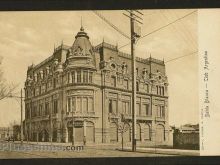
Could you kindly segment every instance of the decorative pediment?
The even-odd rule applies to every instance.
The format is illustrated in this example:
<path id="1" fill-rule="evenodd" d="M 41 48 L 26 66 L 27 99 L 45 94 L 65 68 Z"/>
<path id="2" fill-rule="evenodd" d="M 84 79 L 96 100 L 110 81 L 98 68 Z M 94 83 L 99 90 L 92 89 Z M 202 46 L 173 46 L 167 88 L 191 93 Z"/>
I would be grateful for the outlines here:
<path id="1" fill-rule="evenodd" d="M 168 83 L 167 76 L 164 75 L 160 72 L 155 73 L 151 74 L 151 76 L 150 80 L 152 83 L 164 85 L 168 85 Z"/>

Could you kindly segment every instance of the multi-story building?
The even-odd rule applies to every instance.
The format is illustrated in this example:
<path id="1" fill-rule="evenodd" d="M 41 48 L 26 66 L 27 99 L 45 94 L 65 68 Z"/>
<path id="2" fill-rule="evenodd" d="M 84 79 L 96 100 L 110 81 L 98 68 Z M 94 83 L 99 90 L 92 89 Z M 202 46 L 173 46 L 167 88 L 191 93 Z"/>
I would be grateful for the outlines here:
<path id="1" fill-rule="evenodd" d="M 63 44 L 56 48 L 51 56 L 37 65 L 32 65 L 28 67 L 27 74 L 27 79 L 25 83 L 25 133 L 29 140 L 38 141 L 46 141 L 71 142 L 73 138 L 75 142 L 82 142 L 86 139 L 86 143 L 115 143 L 121 140 L 120 133 L 122 128 L 126 130 L 123 136 L 125 142 L 131 142 L 132 125 L 131 110 L 132 83 L 131 66 L 131 55 L 119 51 L 117 47 L 104 42 L 96 46 L 92 46 L 90 42 L 89 37 L 82 27 L 75 37 L 75 40 L 72 46 L 67 46 Z M 169 139 L 168 108 L 168 85 L 164 61 L 158 60 L 150 57 L 145 59 L 136 57 L 136 70 L 137 74 L 136 85 L 137 90 L 136 107 L 137 120 L 136 129 L 136 134 L 137 144 L 155 144 L 155 140 L 161 144 L 167 144 Z"/>

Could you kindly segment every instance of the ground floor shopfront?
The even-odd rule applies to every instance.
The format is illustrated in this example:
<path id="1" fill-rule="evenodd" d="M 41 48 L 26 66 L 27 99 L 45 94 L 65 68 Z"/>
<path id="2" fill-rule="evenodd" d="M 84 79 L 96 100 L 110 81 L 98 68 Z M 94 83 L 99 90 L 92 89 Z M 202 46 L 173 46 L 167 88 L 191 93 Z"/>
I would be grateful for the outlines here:
<path id="1" fill-rule="evenodd" d="M 130 144 L 132 140 L 132 122 L 118 122 L 110 121 L 107 128 L 102 128 L 93 120 L 77 120 L 77 119 L 73 121 L 69 120 L 66 121 L 63 128 L 61 127 L 56 127 L 56 124 L 53 124 L 53 128 L 49 126 L 49 122 L 47 122 L 47 126 L 37 129 L 34 128 L 36 124 L 32 124 L 32 130 L 27 130 L 28 137 L 30 141 L 47 142 L 57 142 L 72 143 L 73 140 L 75 144 L 93 144 L 110 143 L 114 144 L 119 143 L 123 140 L 124 144 Z M 137 122 L 136 127 L 136 137 L 137 145 L 147 145 L 151 146 L 158 145 L 172 145 L 172 133 L 170 130 L 166 130 L 162 122 L 156 124 L 152 122 L 148 121 L 143 122 Z M 60 124 L 57 125 L 61 126 Z M 49 129 L 52 128 L 52 130 Z"/>

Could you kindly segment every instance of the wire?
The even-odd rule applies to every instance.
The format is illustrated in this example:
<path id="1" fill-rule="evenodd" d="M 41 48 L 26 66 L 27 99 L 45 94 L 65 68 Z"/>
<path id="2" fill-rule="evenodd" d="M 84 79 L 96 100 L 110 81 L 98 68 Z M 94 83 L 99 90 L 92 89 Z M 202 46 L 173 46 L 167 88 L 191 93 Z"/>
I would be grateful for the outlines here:
<path id="1" fill-rule="evenodd" d="M 98 12 L 94 10 L 93 12 L 98 16 L 104 21 L 118 32 L 125 37 L 130 40 L 130 37 L 123 32 L 108 20 L 102 15 Z"/>
<path id="2" fill-rule="evenodd" d="M 194 55 L 192 54 L 198 53 L 198 51 L 194 51 L 196 52 L 193 52 L 189 54 L 181 56 L 171 59 L 167 61 L 164 62 L 167 63 L 172 61 L 177 60 L 184 57 Z"/>
<path id="3" fill-rule="evenodd" d="M 143 36 L 139 38 L 139 40 L 152 34 L 164 28 L 165 28 L 170 25 L 177 22 L 177 21 L 181 20 L 186 17 L 196 12 L 198 10 L 195 10 L 185 15 L 184 16 L 177 19 L 159 28 Z M 130 42 L 118 48 L 119 49 L 120 49 L 130 44 Z"/>
<path id="4" fill-rule="evenodd" d="M 196 48 L 192 47 L 193 42 L 191 39 L 191 42 L 189 42 L 190 38 L 189 39 L 185 33 L 185 35 L 183 34 L 185 29 L 184 30 L 180 30 L 180 28 L 181 26 L 177 28 L 174 26 L 177 25 L 176 23 L 175 25 L 171 25 L 171 27 L 174 31 L 174 35 L 184 42 L 184 43 L 186 46 L 191 48 L 191 50 L 193 50 Z M 169 23 L 169 21 L 168 17 L 167 17 L 164 12 L 166 11 L 166 10 L 165 9 L 163 13 L 160 9 L 160 13 L 162 17 L 163 16 Z M 169 10 L 167 10 L 167 12 L 169 12 Z M 173 15 L 175 14 L 170 13 Z M 177 17 L 178 19 L 178 16 Z"/>

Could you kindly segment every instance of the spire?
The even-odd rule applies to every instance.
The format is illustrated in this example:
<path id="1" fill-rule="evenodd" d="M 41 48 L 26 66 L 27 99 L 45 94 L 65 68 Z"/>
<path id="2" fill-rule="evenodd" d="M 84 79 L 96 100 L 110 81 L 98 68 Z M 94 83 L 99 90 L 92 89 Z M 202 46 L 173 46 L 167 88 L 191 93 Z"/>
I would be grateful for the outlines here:
<path id="1" fill-rule="evenodd" d="M 80 31 L 84 31 L 84 29 L 82 23 L 83 25 L 82 19 L 82 15 L 81 18 L 81 26 Z"/>
<path id="2" fill-rule="evenodd" d="M 55 42 L 54 44 L 54 53 L 55 51 Z"/>
<path id="3" fill-rule="evenodd" d="M 63 39 L 61 42 L 61 50 L 63 47 Z"/>

